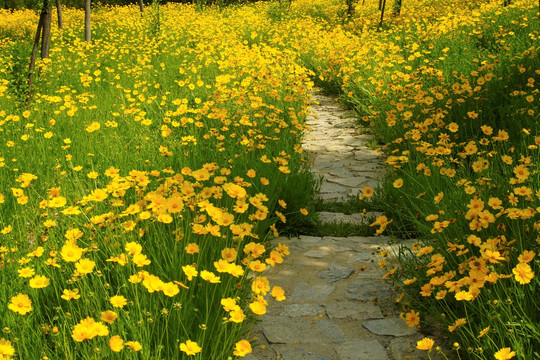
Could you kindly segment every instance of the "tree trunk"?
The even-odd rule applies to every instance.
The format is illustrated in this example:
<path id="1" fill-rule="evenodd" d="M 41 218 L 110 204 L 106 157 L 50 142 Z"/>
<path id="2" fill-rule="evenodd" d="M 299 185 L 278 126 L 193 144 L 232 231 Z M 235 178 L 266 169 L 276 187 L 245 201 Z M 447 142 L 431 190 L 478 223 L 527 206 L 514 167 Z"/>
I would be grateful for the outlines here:
<path id="1" fill-rule="evenodd" d="M 382 0 L 381 15 L 380 23 L 379 25 L 381 28 L 383 24 L 384 12 L 385 12 L 386 0 Z"/>
<path id="2" fill-rule="evenodd" d="M 52 7 L 49 0 L 44 0 L 44 8 L 46 12 L 43 22 L 42 27 L 41 53 L 41 59 L 47 58 L 49 57 L 49 53 L 51 33 L 52 11 Z M 46 9 L 45 7 L 45 3 L 47 3 Z"/>
<path id="3" fill-rule="evenodd" d="M 27 106 L 31 100 L 31 89 L 33 84 L 33 80 L 35 67 L 35 62 L 37 55 L 38 48 L 44 25 L 47 15 L 47 8 L 49 8 L 49 0 L 44 0 L 42 9 L 38 23 L 38 25 L 33 45 L 29 68 L 28 83 L 28 87 Z"/>
<path id="4" fill-rule="evenodd" d="M 63 29 L 63 20 L 62 15 L 61 2 L 60 0 L 56 0 L 56 4 L 58 23 L 58 27 L 59 29 Z"/>
<path id="5" fill-rule="evenodd" d="M 349 17 L 354 15 L 354 1 L 352 0 L 347 0 L 347 14 Z"/>
<path id="6" fill-rule="evenodd" d="M 141 14 L 142 16 L 144 13 L 144 4 L 143 0 L 138 0 L 138 2 Z"/>
<path id="7" fill-rule="evenodd" d="M 91 0 L 85 0 L 85 41 L 87 42 L 91 42 L 91 29 L 90 24 L 91 18 L 90 20 L 91 6 Z"/>
<path id="8" fill-rule="evenodd" d="M 401 12 L 402 4 L 402 0 L 395 0 L 394 6 L 394 10 L 393 15 L 395 16 L 399 16 Z"/>

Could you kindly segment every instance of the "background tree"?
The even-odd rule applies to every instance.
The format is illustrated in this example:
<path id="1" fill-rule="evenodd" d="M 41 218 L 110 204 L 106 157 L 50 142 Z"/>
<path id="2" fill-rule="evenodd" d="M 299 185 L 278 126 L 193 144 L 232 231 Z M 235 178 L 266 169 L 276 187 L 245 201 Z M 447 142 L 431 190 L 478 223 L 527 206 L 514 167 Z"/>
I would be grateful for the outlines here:
<path id="1" fill-rule="evenodd" d="M 85 0 L 85 26 L 84 24 L 85 30 L 85 41 L 87 42 L 91 42 L 91 29 L 90 25 L 91 19 L 90 17 L 91 13 L 91 0 Z"/>
<path id="2" fill-rule="evenodd" d="M 44 59 L 49 57 L 50 38 L 51 22 L 51 5 L 50 0 L 43 0 L 43 3 L 38 23 L 38 25 L 33 45 L 29 68 L 28 83 L 28 92 L 27 103 L 29 103 L 31 99 L 31 90 L 33 81 L 35 66 L 35 62 L 39 45 L 41 38 L 41 58 Z"/>
<path id="3" fill-rule="evenodd" d="M 61 2 L 60 0 L 56 0 L 57 17 L 58 25 L 59 29 L 63 29 L 63 20 L 62 15 Z"/>
<path id="4" fill-rule="evenodd" d="M 401 12 L 402 4 L 402 0 L 395 0 L 394 4 L 393 15 L 395 16 L 399 16 Z"/>

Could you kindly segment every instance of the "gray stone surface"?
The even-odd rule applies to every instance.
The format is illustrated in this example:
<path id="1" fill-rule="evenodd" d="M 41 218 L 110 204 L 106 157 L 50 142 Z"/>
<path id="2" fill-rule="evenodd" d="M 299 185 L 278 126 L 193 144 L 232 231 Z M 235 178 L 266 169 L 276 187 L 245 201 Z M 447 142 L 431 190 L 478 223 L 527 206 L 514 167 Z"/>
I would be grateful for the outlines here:
<path id="1" fill-rule="evenodd" d="M 350 284 L 346 291 L 345 297 L 352 300 L 366 302 L 373 301 L 382 297 L 388 297 L 392 295 L 392 291 L 381 281 L 360 279 Z"/>
<path id="2" fill-rule="evenodd" d="M 320 191 L 322 193 L 334 193 L 347 194 L 349 189 L 345 186 L 333 183 L 324 182 L 321 186 Z"/>
<path id="3" fill-rule="evenodd" d="M 340 343 L 344 341 L 344 332 L 332 322 L 324 318 L 317 320 L 297 318 L 291 322 L 287 318 L 276 316 L 266 316 L 263 325 L 263 332 L 269 343 L 292 344 L 299 344 Z"/>
<path id="4" fill-rule="evenodd" d="M 347 278 L 355 271 L 352 269 L 335 263 L 331 263 L 329 267 L 319 273 L 318 276 L 324 280 L 329 283 L 335 282 Z"/>
<path id="5" fill-rule="evenodd" d="M 389 359 L 384 348 L 379 341 L 375 340 L 358 340 L 354 341 L 348 342 L 339 345 L 335 348 L 341 360 L 387 360 Z"/>
<path id="6" fill-rule="evenodd" d="M 371 223 L 372 217 L 365 216 L 360 213 L 348 215 L 342 213 L 326 212 L 318 212 L 319 220 L 323 223 L 345 223 L 352 224 L 356 225 L 367 224 Z"/>
<path id="7" fill-rule="evenodd" d="M 303 301 L 309 302 L 325 300 L 327 296 L 331 294 L 335 290 L 335 286 L 327 285 L 323 284 L 319 285 L 310 285 L 306 283 L 300 281 L 296 286 L 292 294 L 291 299 L 296 302 Z"/>
<path id="8" fill-rule="evenodd" d="M 370 303 L 347 302 L 343 301 L 344 302 L 338 302 L 325 305 L 327 315 L 331 319 L 347 319 L 362 320 L 384 318 L 379 307 Z"/>
<path id="9" fill-rule="evenodd" d="M 311 347 L 302 347 L 295 345 L 281 345 L 277 347 L 277 353 L 281 360 L 334 360 L 327 356 L 320 355 L 311 351 Z"/>
<path id="10" fill-rule="evenodd" d="M 322 305 L 311 304 L 293 304 L 285 306 L 282 315 L 293 317 L 318 316 L 321 314 L 325 314 L 325 309 Z"/>
<path id="11" fill-rule="evenodd" d="M 371 332 L 377 335 L 390 336 L 395 336 L 395 337 L 411 335 L 415 334 L 416 332 L 415 328 L 408 327 L 404 320 L 399 318 L 387 318 L 383 319 L 379 319 L 366 321 L 362 325 Z"/>
<path id="12" fill-rule="evenodd" d="M 326 256 L 331 252 L 328 251 L 320 250 L 314 249 L 316 250 L 310 250 L 304 253 L 304 256 L 314 258 L 322 258 Z"/>

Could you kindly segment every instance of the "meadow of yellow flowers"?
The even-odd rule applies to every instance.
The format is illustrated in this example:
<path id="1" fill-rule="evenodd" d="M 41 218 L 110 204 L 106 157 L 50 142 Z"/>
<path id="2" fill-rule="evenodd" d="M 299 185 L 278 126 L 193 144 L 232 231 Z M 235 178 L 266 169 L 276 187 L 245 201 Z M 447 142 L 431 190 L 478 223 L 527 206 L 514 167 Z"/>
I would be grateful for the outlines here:
<path id="1" fill-rule="evenodd" d="M 404 3 L 400 16 L 388 16 L 380 28 L 377 1 L 358 2 L 354 17 L 345 16 L 345 3 L 327 0 L 298 0 L 290 8 L 272 2 L 200 11 L 186 5 L 151 6 L 142 18 L 136 7 L 94 7 L 92 15 L 93 43 L 83 42 L 83 11 L 65 9 L 63 31 L 53 26 L 51 57 L 39 63 L 34 89 L 26 89 L 27 66 L 37 19 L 34 11 L 0 11 L 0 313 L 0 359 L 225 359 L 246 356 L 255 344 L 248 334 L 254 319 L 286 296 L 278 284 L 270 284 L 261 272 L 282 262 L 289 248 L 268 242 L 274 235 L 312 221 L 311 202 L 316 187 L 300 145 L 313 84 L 340 93 L 371 127 L 386 151 L 390 172 L 382 188 L 375 191 L 386 213 L 374 224 L 394 234 L 419 238 L 418 244 L 395 255 L 400 264 L 382 259 L 379 264 L 404 292 L 399 299 L 405 321 L 426 331 L 444 327 L 458 357 L 474 359 L 533 359 L 540 354 L 538 271 L 540 179 L 539 90 L 540 72 L 538 7 L 530 1 L 516 0 L 504 8 L 501 1 L 424 0 Z M 417 345 L 431 354 L 439 350 L 440 340 L 427 338 Z"/>

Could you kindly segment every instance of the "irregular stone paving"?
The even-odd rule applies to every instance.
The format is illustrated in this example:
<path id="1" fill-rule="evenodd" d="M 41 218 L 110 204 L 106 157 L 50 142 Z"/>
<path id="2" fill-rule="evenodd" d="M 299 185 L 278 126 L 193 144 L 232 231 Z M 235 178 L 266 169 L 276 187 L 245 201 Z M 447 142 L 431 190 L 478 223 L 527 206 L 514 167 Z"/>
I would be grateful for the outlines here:
<path id="1" fill-rule="evenodd" d="M 250 360 L 386 360 L 425 359 L 425 355 L 415 348 L 416 342 L 423 337 L 413 328 L 409 328 L 395 309 L 396 294 L 390 284 L 381 279 L 381 274 L 378 269 L 378 251 L 388 240 L 381 237 L 321 237 L 301 236 L 297 238 L 280 238 L 275 240 L 288 246 L 291 254 L 285 258 L 285 262 L 269 270 L 266 275 L 272 285 L 280 285 L 288 296 L 284 302 L 278 302 L 267 296 L 269 302 L 268 311 L 254 327 L 252 334 L 257 340 L 253 353 L 245 357 Z M 369 149 L 366 145 L 370 138 L 358 132 L 352 112 L 345 109 L 329 97 L 318 95 L 314 99 L 320 104 L 313 107 L 318 116 L 309 116 L 308 123 L 313 130 L 305 136 L 303 147 L 308 152 L 314 173 L 323 176 L 321 194 L 324 200 L 329 201 L 359 194 L 365 186 L 375 187 L 382 170 L 381 154 Z M 362 222 L 363 214 L 320 213 L 321 221 Z"/>
<path id="2" fill-rule="evenodd" d="M 415 349 L 415 343 L 423 337 L 413 328 L 409 328 L 394 309 L 396 295 L 389 283 L 381 279 L 381 274 L 378 268 L 378 251 L 387 239 L 379 237 L 321 237 L 301 236 L 297 238 L 280 238 L 275 240 L 288 246 L 291 253 L 284 261 L 266 274 L 271 284 L 283 287 L 287 296 L 286 301 L 278 302 L 268 297 L 270 304 L 261 322 L 256 324 L 252 334 L 257 340 L 253 354 L 246 358 L 252 360 L 282 359 L 287 360 L 388 360 L 425 359 L 424 354 Z"/>
<path id="3" fill-rule="evenodd" d="M 356 124 L 356 116 L 354 112 L 347 109 L 330 97 L 322 95 L 314 95 L 313 102 L 313 113 L 307 119 L 307 125 L 312 129 L 304 136 L 302 148 L 308 153 L 312 167 L 312 171 L 323 178 L 320 194 L 323 200 L 337 200 L 361 193 L 364 186 L 376 187 L 377 181 L 383 171 L 382 163 L 384 159 L 381 153 L 369 148 L 368 143 L 372 140 L 372 136 L 361 132 Z"/>

